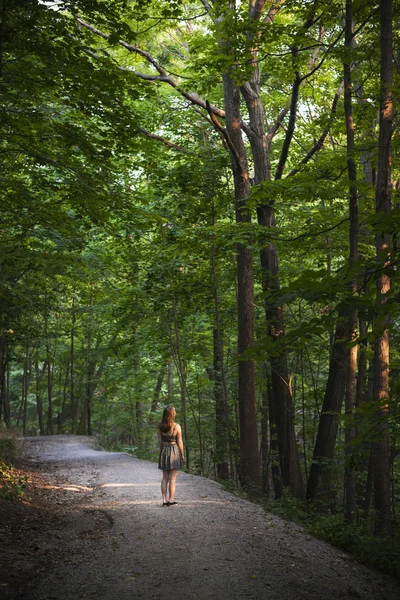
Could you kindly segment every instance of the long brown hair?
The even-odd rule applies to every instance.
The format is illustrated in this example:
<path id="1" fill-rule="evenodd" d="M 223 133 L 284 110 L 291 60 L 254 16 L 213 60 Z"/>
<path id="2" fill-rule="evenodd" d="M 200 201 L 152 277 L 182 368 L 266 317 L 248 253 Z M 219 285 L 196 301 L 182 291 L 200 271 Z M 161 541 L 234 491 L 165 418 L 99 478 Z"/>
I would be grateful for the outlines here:
<path id="1" fill-rule="evenodd" d="M 161 432 L 166 433 L 171 430 L 174 424 L 174 420 L 176 415 L 176 413 L 175 409 L 173 405 L 169 405 L 164 409 L 162 419 L 160 425 L 159 423 L 159 428 Z"/>

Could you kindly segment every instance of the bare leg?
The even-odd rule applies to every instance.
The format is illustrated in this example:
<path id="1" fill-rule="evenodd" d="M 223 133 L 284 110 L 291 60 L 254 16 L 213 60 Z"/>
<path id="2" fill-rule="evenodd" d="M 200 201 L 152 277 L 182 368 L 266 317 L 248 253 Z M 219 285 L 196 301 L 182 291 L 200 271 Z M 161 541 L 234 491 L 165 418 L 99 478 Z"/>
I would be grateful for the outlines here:
<path id="1" fill-rule="evenodd" d="M 163 501 L 163 503 L 166 503 L 167 501 L 166 497 L 169 478 L 169 471 L 163 471 L 163 477 L 161 483 L 161 490 Z"/>
<path id="2" fill-rule="evenodd" d="M 174 502 L 176 483 L 176 478 L 178 474 L 179 470 L 172 470 L 170 471 L 169 472 L 169 502 Z"/>

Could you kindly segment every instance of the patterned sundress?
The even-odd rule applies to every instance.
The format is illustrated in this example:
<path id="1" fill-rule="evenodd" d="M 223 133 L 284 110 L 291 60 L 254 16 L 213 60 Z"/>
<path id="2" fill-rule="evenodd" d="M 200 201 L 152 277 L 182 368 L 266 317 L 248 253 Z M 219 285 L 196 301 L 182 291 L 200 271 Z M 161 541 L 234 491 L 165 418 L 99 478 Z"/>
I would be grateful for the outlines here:
<path id="1" fill-rule="evenodd" d="M 164 471 L 183 469 L 183 461 L 181 453 L 177 443 L 177 435 L 172 435 L 161 432 L 162 440 L 162 447 L 160 451 L 159 457 L 158 468 Z"/>

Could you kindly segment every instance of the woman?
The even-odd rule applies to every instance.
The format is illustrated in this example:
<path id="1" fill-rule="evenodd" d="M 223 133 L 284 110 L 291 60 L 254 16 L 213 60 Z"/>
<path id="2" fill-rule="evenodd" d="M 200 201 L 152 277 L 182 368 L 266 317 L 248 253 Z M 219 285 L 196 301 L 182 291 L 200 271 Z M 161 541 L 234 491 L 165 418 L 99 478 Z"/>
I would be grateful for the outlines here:
<path id="1" fill-rule="evenodd" d="M 175 495 L 176 479 L 179 469 L 182 469 L 184 458 L 184 449 L 182 439 L 181 426 L 175 422 L 176 412 L 174 406 L 170 405 L 164 409 L 162 420 L 158 428 L 158 437 L 160 449 L 158 468 L 163 471 L 163 478 L 161 484 L 161 490 L 163 502 L 163 506 L 170 506 L 178 503 L 174 500 Z M 167 500 L 167 493 L 169 490 L 169 500 Z"/>

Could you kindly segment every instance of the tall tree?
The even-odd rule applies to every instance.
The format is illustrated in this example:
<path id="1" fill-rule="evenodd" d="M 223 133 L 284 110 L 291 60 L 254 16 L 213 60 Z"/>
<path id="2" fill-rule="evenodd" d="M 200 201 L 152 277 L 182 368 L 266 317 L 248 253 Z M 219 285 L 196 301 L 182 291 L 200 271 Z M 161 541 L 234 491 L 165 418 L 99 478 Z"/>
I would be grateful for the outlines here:
<path id="1" fill-rule="evenodd" d="M 390 259 L 390 236 L 385 225 L 375 236 L 376 258 L 380 272 L 376 281 L 378 316 L 375 323 L 376 331 L 374 345 L 374 374 L 373 397 L 377 407 L 376 428 L 377 439 L 373 444 L 374 470 L 374 496 L 376 516 L 376 528 L 379 533 L 388 533 L 391 527 L 390 494 L 390 456 L 388 422 L 389 408 L 389 327 L 390 315 L 385 305 L 391 286 L 390 278 L 385 267 Z M 392 22 L 392 0 L 380 0 L 380 111 L 378 164 L 376 184 L 376 211 L 378 219 L 390 213 L 391 205 L 391 141 L 393 125 L 393 101 L 392 82 L 393 45 Z"/>

